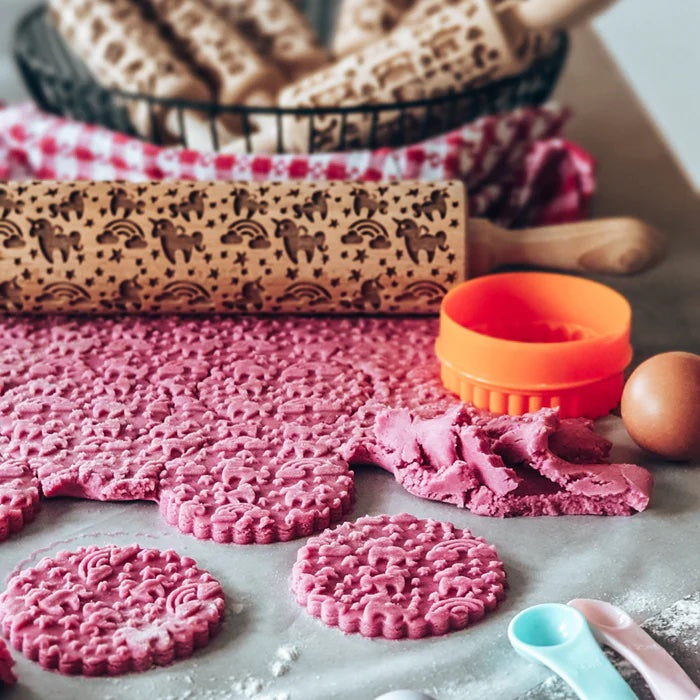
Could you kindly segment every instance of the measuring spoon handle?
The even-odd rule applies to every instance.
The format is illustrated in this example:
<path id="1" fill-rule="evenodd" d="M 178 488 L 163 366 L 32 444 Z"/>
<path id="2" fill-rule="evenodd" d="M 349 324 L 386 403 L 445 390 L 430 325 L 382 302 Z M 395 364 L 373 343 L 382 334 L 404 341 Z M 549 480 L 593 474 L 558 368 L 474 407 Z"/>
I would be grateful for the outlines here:
<path id="1" fill-rule="evenodd" d="M 570 648 L 561 648 L 550 654 L 548 666 L 564 679 L 574 690 L 581 700 L 634 700 L 638 698 L 594 641 L 591 634 L 591 646 L 575 645 Z"/>
<path id="2" fill-rule="evenodd" d="M 602 639 L 631 663 L 643 676 L 654 696 L 658 700 L 692 700 L 700 694 L 700 690 L 668 652 L 656 642 L 641 628 L 635 624 L 624 628 L 616 629 L 598 627 Z"/>

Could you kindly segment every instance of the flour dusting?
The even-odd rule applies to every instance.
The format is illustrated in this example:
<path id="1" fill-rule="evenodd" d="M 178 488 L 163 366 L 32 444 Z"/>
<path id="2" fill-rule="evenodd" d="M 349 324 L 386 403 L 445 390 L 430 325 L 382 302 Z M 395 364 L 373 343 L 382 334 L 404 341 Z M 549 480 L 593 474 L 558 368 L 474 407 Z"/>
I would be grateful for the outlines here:
<path id="1" fill-rule="evenodd" d="M 275 657 L 269 664 L 269 669 L 273 676 L 277 678 L 284 675 L 289 672 L 294 661 L 296 661 L 299 657 L 299 651 L 297 647 L 293 645 L 288 645 L 279 647 L 276 652 Z"/>
<path id="2" fill-rule="evenodd" d="M 643 625 L 648 631 L 671 642 L 682 640 L 683 644 L 696 648 L 700 645 L 700 592 L 699 592 L 676 603 Z"/>

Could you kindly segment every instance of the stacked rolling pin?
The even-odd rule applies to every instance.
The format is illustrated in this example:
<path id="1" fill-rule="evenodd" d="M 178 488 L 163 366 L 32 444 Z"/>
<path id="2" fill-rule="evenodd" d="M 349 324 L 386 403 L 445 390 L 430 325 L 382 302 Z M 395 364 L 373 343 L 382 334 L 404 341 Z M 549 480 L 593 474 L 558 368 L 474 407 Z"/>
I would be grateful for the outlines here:
<path id="1" fill-rule="evenodd" d="M 50 0 L 56 26 L 97 79 L 106 86 L 151 96 L 194 103 L 180 114 L 167 103 L 156 105 L 123 97 L 135 128 L 148 139 L 155 129 L 175 141 L 184 133 L 190 146 L 201 150 L 225 143 L 223 150 L 273 152 L 282 144 L 285 151 L 332 150 L 384 143 L 399 127 L 408 140 L 426 117 L 425 110 L 383 111 L 378 119 L 367 111 L 351 112 L 342 126 L 337 114 L 316 115 L 313 126 L 308 115 L 286 116 L 281 125 L 272 117 L 255 117 L 250 124 L 242 124 L 240 116 L 231 113 L 215 119 L 216 138 L 212 138 L 209 104 L 312 109 L 357 107 L 419 100 L 454 93 L 520 72 L 552 46 L 552 31 L 598 8 L 604 0 L 342 0 L 331 54 L 322 48 L 301 11 L 288 0 Z"/>
<path id="2" fill-rule="evenodd" d="M 55 311 L 77 313 L 182 312 L 285 313 L 436 313 L 447 289 L 463 280 L 503 265 L 530 265 L 591 272 L 630 273 L 646 268 L 660 259 L 663 249 L 657 234 L 638 220 L 620 219 L 510 232 L 478 219 L 469 220 L 465 188 L 460 182 L 310 183 L 187 182 L 139 183 L 109 182 L 36 182 L 0 184 L 0 309 L 10 313 Z"/>

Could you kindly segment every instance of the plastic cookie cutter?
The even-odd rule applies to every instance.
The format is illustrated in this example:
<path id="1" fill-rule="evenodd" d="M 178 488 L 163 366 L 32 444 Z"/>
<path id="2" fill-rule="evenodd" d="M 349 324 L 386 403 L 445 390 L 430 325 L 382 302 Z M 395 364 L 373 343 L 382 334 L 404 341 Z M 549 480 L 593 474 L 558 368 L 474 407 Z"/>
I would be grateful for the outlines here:
<path id="1" fill-rule="evenodd" d="M 514 617 L 508 628 L 508 637 L 512 646 L 520 655 L 540 662 L 559 675 L 577 694 L 581 700 L 632 700 L 637 697 L 608 660 L 597 643 L 582 613 L 572 607 L 562 604 L 541 604 L 526 609 Z"/>
<path id="2" fill-rule="evenodd" d="M 489 275 L 470 280 L 453 288 L 443 299 L 440 314 L 440 330 L 435 349 L 441 364 L 441 377 L 446 388 L 479 408 L 502 414 L 518 415 L 545 407 L 559 407 L 561 417 L 599 417 L 607 414 L 619 403 L 624 383 L 623 374 L 632 357 L 630 338 L 631 306 L 621 294 L 602 284 L 574 276 L 540 272 L 515 272 Z"/>
<path id="3" fill-rule="evenodd" d="M 589 623 L 596 638 L 601 642 L 606 644 L 626 658 L 643 676 L 654 696 L 658 700 L 692 700 L 700 695 L 700 691 L 675 660 L 640 627 L 633 620 L 624 610 L 604 601 L 589 599 L 574 599 L 567 604 L 583 614 Z"/>

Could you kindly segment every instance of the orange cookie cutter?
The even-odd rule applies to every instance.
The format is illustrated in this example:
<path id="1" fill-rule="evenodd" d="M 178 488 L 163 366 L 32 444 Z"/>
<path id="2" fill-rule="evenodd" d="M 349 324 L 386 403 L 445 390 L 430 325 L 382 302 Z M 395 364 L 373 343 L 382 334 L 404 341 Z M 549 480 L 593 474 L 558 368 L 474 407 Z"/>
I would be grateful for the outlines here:
<path id="1" fill-rule="evenodd" d="M 570 275 L 536 272 L 516 272 L 483 276 L 457 286 L 446 295 L 442 302 L 436 351 L 441 363 L 441 377 L 446 388 L 479 408 L 514 415 L 538 410 L 543 407 L 559 407 L 561 417 L 597 417 L 607 414 L 619 403 L 623 387 L 623 373 L 633 357 L 630 341 L 631 308 L 624 296 L 603 284 Z"/>

